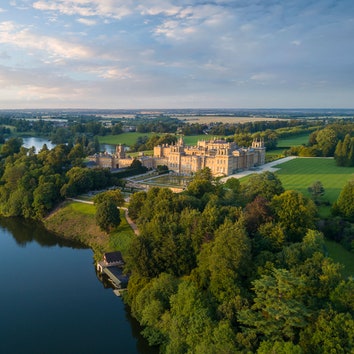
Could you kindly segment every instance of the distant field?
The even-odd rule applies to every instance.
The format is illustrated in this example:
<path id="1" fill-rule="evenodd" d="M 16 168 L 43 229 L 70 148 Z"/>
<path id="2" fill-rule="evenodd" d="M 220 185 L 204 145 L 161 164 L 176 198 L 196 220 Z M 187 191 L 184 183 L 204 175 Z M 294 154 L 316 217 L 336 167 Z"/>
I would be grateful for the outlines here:
<path id="1" fill-rule="evenodd" d="M 276 166 L 276 168 L 281 168 L 276 173 L 281 180 L 284 187 L 287 190 L 291 189 L 300 191 L 305 195 L 309 196 L 307 189 L 310 186 L 316 181 L 320 181 L 324 185 L 325 193 L 323 199 L 332 203 L 337 200 L 338 196 L 346 182 L 354 178 L 354 167 L 337 167 L 333 158 L 297 158 Z"/>
<path id="2" fill-rule="evenodd" d="M 112 135 L 100 136 L 98 137 L 100 145 L 101 144 L 109 144 L 113 145 L 124 144 L 129 146 L 135 144 L 136 140 L 140 137 L 141 137 L 145 136 L 150 137 L 155 134 L 153 133 L 145 133 L 132 132 L 128 133 L 124 133 L 117 135 Z"/>
<path id="3" fill-rule="evenodd" d="M 309 139 L 309 134 L 303 134 L 305 135 L 294 136 L 296 137 L 282 138 L 278 139 L 278 142 L 277 147 L 280 148 L 288 148 L 293 146 L 297 146 L 305 144 L 307 144 Z"/>
<path id="4" fill-rule="evenodd" d="M 278 118 L 256 117 L 246 117 L 224 116 L 216 116 L 212 115 L 198 116 L 186 116 L 182 115 L 184 116 L 177 116 L 177 118 L 183 121 L 185 121 L 189 123 L 201 123 L 199 124 L 216 122 L 229 123 L 242 123 L 260 121 L 268 121 L 285 120 L 285 118 Z"/>

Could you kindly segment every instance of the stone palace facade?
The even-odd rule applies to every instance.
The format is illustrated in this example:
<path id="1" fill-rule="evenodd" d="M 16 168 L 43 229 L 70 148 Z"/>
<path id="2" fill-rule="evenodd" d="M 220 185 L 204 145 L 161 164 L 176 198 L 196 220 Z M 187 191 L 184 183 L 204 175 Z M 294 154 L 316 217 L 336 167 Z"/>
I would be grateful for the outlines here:
<path id="1" fill-rule="evenodd" d="M 170 145 L 161 145 L 155 146 L 153 156 L 146 156 L 142 155 L 137 158 L 145 166 L 150 169 L 155 168 L 159 165 L 166 165 L 170 171 L 183 175 L 190 175 L 206 167 L 210 168 L 211 171 L 214 176 L 227 176 L 241 171 L 250 169 L 265 164 L 265 149 L 263 140 L 254 140 L 251 146 L 247 148 L 240 147 L 234 142 L 230 142 L 220 139 L 215 139 L 207 141 L 198 141 L 197 146 L 186 146 L 181 137 L 176 144 Z M 126 155 L 126 151 L 122 145 L 117 145 L 115 154 L 104 153 L 92 155 L 89 159 L 101 167 L 113 169 L 118 168 L 124 168 L 131 165 L 133 158 Z"/>

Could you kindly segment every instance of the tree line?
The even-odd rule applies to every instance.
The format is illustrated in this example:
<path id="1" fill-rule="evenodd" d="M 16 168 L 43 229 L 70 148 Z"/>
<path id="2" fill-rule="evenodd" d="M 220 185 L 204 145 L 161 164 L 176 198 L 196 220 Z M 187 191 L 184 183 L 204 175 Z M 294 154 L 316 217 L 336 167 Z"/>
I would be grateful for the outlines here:
<path id="1" fill-rule="evenodd" d="M 292 155 L 296 155 L 306 157 L 334 157 L 338 166 L 350 167 L 354 166 L 354 123 L 350 121 L 344 120 L 332 123 L 320 128 L 313 132 L 311 134 L 307 145 L 297 146 L 291 148 L 288 153 Z"/>
<path id="2" fill-rule="evenodd" d="M 352 278 L 344 279 L 341 274 L 341 266 L 326 256 L 323 234 L 319 228 L 316 204 L 300 193 L 292 190 L 284 191 L 280 181 L 273 173 L 267 172 L 253 176 L 242 186 L 237 179 L 231 178 L 224 183 L 218 183 L 212 177 L 209 169 L 198 172 L 184 193 L 176 194 L 167 189 L 152 188 L 146 192 L 139 192 L 132 195 L 129 206 L 129 213 L 139 226 L 140 234 L 134 238 L 127 256 L 127 271 L 131 272 L 126 299 L 134 316 L 143 326 L 143 334 L 151 345 L 157 346 L 165 353 L 245 353 L 249 352 L 266 353 L 347 353 L 354 349 L 354 304 L 353 300 L 354 282 Z"/>
<path id="3" fill-rule="evenodd" d="M 100 190 L 113 185 L 119 185 L 120 181 L 107 169 L 89 169 L 82 163 L 85 156 L 84 147 L 80 144 L 71 145 L 60 144 L 49 150 L 46 145 L 36 154 L 34 148 L 29 149 L 22 147 L 22 138 L 10 138 L 1 146 L 0 175 L 0 215 L 9 217 L 16 216 L 41 220 L 43 217 L 67 197 L 72 197 L 93 190 Z"/>

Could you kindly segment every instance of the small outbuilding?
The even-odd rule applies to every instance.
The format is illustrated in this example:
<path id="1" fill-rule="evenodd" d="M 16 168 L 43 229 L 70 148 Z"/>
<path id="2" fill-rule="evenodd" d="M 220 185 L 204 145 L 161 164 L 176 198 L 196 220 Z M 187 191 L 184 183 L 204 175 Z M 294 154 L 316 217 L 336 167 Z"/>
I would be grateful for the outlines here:
<path id="1" fill-rule="evenodd" d="M 112 266 L 119 267 L 123 267 L 124 265 L 124 261 L 122 255 L 120 251 L 115 251 L 113 252 L 109 252 L 104 254 L 103 261 L 98 262 L 97 265 L 97 270 L 101 272 L 102 274 L 103 269 L 109 267 L 114 267 Z"/>

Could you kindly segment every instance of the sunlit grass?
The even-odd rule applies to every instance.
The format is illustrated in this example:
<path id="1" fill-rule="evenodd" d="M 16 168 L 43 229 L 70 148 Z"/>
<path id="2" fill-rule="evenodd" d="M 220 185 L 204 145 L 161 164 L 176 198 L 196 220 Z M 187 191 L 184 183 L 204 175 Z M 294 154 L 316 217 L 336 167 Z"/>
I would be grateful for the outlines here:
<path id="1" fill-rule="evenodd" d="M 340 167 L 336 166 L 335 160 L 331 158 L 298 158 L 287 162 L 280 164 L 275 167 L 280 169 L 276 173 L 286 190 L 297 190 L 301 192 L 306 196 L 310 196 L 308 189 L 315 181 L 320 181 L 325 189 L 325 193 L 323 199 L 332 203 L 336 201 L 343 187 L 349 180 L 354 179 L 354 167 Z"/>
<path id="2" fill-rule="evenodd" d="M 138 138 L 141 137 L 147 136 L 148 138 L 156 134 L 154 133 L 146 133 L 131 132 L 127 133 L 124 133 L 116 135 L 112 135 L 100 136 L 98 138 L 100 144 L 109 144 L 114 145 L 123 144 L 129 146 L 135 144 Z M 158 135 L 162 135 L 164 134 L 160 134 Z"/>
<path id="3" fill-rule="evenodd" d="M 132 229 L 128 223 L 125 217 L 125 213 L 124 210 L 121 210 L 120 213 L 121 218 L 121 222 L 117 229 L 109 234 L 109 250 L 111 251 L 116 250 L 120 250 L 124 256 L 126 254 L 132 239 L 135 235 Z"/>
<path id="4" fill-rule="evenodd" d="M 295 137 L 282 138 L 278 139 L 277 147 L 283 149 L 288 148 L 293 146 L 297 146 L 305 144 L 305 145 L 308 144 L 310 134 L 302 134 L 304 135 L 293 136 Z"/>

